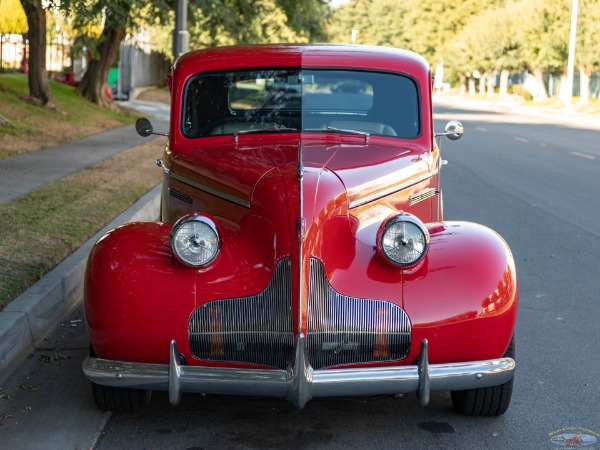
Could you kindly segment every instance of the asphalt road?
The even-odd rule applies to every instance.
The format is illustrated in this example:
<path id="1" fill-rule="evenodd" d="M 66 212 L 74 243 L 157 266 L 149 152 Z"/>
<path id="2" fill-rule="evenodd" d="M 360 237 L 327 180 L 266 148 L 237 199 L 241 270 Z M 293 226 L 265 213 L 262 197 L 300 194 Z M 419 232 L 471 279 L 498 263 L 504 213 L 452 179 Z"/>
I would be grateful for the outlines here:
<path id="1" fill-rule="evenodd" d="M 40 351 L 2 386 L 0 402 L 0 448 L 87 448 L 92 445 L 97 449 L 250 449 L 445 448 L 490 449 L 557 448 L 551 437 L 578 431 L 598 439 L 590 448 L 600 448 L 600 304 L 600 126 L 597 130 L 568 128 L 537 118 L 436 108 L 437 130 L 442 130 L 445 122 L 454 117 L 465 124 L 465 136 L 457 142 L 442 141 L 443 156 L 450 163 L 442 169 L 446 219 L 476 221 L 497 230 L 511 246 L 517 263 L 521 300 L 517 328 L 517 372 L 512 405 L 504 416 L 497 418 L 471 418 L 454 414 L 448 393 L 434 394 L 428 408 L 419 407 L 414 396 L 372 401 L 338 400 L 312 401 L 300 412 L 284 401 L 184 395 L 181 406 L 172 409 L 164 393 L 155 393 L 150 407 L 141 413 L 103 415 L 94 410 L 89 389 L 77 366 L 86 351 L 85 333 L 80 325 L 81 311 L 75 311 L 49 339 L 46 351 Z M 3 420 L 2 413 L 13 416 Z"/>

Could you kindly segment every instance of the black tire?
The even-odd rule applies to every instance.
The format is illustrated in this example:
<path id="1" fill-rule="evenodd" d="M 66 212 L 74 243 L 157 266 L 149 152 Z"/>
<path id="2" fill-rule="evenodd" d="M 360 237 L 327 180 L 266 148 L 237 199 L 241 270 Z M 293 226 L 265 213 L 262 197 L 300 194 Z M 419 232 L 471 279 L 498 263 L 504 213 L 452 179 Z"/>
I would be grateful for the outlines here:
<path id="1" fill-rule="evenodd" d="M 151 397 L 151 391 L 145 390 L 122 388 L 100 385 L 95 383 L 91 383 L 94 400 L 98 408 L 103 411 L 122 412 L 132 412 L 140 410 L 149 404 Z"/>
<path id="2" fill-rule="evenodd" d="M 91 382 L 93 397 L 97 407 L 102 411 L 123 412 L 130 412 L 139 411 L 150 403 L 152 391 L 126 388 L 121 388 L 101 385 Z M 90 356 L 95 357 L 97 356 L 90 344 Z"/>
<path id="3" fill-rule="evenodd" d="M 469 415 L 490 416 L 496 416 L 504 414 L 509 407 L 512 395 L 513 385 L 513 378 L 503 384 L 484 388 L 473 389 L 458 391 L 452 391 L 451 396 L 454 409 L 461 414 Z M 515 359 L 515 338 L 513 337 L 507 350 L 504 356 Z"/>

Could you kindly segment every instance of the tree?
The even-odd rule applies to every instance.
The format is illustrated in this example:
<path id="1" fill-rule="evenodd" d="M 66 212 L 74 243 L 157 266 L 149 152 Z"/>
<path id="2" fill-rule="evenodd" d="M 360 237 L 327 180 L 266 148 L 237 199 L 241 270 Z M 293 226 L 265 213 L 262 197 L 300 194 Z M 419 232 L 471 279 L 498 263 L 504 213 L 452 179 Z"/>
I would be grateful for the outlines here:
<path id="1" fill-rule="evenodd" d="M 598 52 L 598 42 L 600 42 L 600 0 L 586 0 L 579 3 L 579 7 L 576 51 L 575 54 L 580 70 L 580 103 L 586 103 L 589 99 L 590 88 L 589 88 L 591 72 L 600 68 L 600 52 Z"/>
<path id="2" fill-rule="evenodd" d="M 287 18 L 287 24 L 300 38 L 304 38 L 311 42 L 326 40 L 327 36 L 325 22 L 330 18 L 330 12 L 328 4 L 325 0 L 276 0 L 276 2 L 283 10 Z"/>
<path id="3" fill-rule="evenodd" d="M 28 79 L 30 99 L 37 105 L 55 108 L 54 100 L 50 92 L 46 67 L 46 12 L 42 4 L 41 0 L 20 0 L 27 18 L 29 47 L 28 64 L 29 68 Z"/>
<path id="4" fill-rule="evenodd" d="M 104 107 L 109 107 L 112 102 L 107 92 L 107 80 L 110 69 L 118 54 L 120 46 L 126 35 L 126 23 L 119 23 L 119 19 L 111 20 L 112 13 L 107 11 L 107 20 L 103 29 L 101 37 L 96 49 L 96 52 L 89 62 L 87 69 L 81 81 L 77 87 L 77 93 L 89 100 Z"/>
<path id="5" fill-rule="evenodd" d="M 165 0 L 155 1 L 151 3 L 141 0 L 112 0 L 108 1 L 94 0 L 83 2 L 73 0 L 61 4 L 64 9 L 75 14 L 77 25 L 83 28 L 95 24 L 98 20 L 103 19 L 103 29 L 99 40 L 93 50 L 91 59 L 83 78 L 77 88 L 77 92 L 86 99 L 105 107 L 110 107 L 111 101 L 108 95 L 107 83 L 108 73 L 118 54 L 120 45 L 125 38 L 128 32 L 141 24 L 154 18 L 165 19 L 173 7 Z"/>
<path id="6" fill-rule="evenodd" d="M 507 84 L 509 71 L 518 69 L 522 67 L 522 60 L 520 56 L 520 44 L 516 36 L 516 30 L 514 20 L 514 12 L 511 8 L 512 4 L 504 7 L 494 6 L 472 17 L 463 30 L 447 42 L 444 48 L 447 63 L 461 75 L 477 71 L 481 73 L 480 84 L 480 93 L 484 90 L 486 80 L 490 80 L 494 72 L 501 71 L 500 95 L 504 97 L 507 93 Z"/>
<path id="7" fill-rule="evenodd" d="M 331 23 L 329 28 L 330 38 L 333 42 L 347 43 L 351 42 L 353 30 L 357 30 L 355 37 L 355 44 L 381 45 L 402 48 L 408 48 L 404 30 L 403 17 L 406 11 L 402 3 L 395 0 L 354 0 L 351 2 L 343 5 L 333 11 Z"/>
<path id="8" fill-rule="evenodd" d="M 19 0 L 0 0 L 0 9 L 2 13 L 0 16 L 0 34 L 25 34 L 27 31 L 27 18 Z"/>
<path id="9" fill-rule="evenodd" d="M 200 48 L 221 45 L 228 45 L 254 43 L 293 42 L 307 42 L 324 37 L 324 24 L 326 7 L 322 1 L 308 0 L 216 0 L 208 2 L 196 2 L 190 5 L 193 19 L 189 22 L 190 42 L 190 48 Z"/>
<path id="10" fill-rule="evenodd" d="M 548 94 L 543 79 L 545 73 L 560 74 L 564 71 L 568 57 L 568 42 L 570 19 L 570 10 L 567 2 L 549 2 L 545 0 L 521 0 L 515 5 L 519 13 L 517 17 L 519 21 L 517 28 L 518 39 L 521 44 L 521 54 L 528 70 L 535 78 L 538 88 L 533 100 L 547 100 Z"/>

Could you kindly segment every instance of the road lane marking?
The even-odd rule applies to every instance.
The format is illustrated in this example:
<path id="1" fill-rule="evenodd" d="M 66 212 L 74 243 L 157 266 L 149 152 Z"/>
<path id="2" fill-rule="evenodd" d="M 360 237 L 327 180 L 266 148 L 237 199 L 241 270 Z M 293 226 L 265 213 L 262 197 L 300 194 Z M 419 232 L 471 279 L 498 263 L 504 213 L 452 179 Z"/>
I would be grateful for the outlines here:
<path id="1" fill-rule="evenodd" d="M 486 132 L 489 130 L 486 128 L 480 127 L 476 127 L 476 131 Z"/>
<path id="2" fill-rule="evenodd" d="M 529 143 L 530 141 L 527 139 L 521 138 L 519 137 L 515 137 L 514 135 L 513 139 L 519 142 L 525 143 Z"/>
<path id="3" fill-rule="evenodd" d="M 573 155 L 582 158 L 590 160 L 594 160 L 596 159 L 595 156 L 590 155 L 582 153 L 576 152 L 569 152 Z"/>

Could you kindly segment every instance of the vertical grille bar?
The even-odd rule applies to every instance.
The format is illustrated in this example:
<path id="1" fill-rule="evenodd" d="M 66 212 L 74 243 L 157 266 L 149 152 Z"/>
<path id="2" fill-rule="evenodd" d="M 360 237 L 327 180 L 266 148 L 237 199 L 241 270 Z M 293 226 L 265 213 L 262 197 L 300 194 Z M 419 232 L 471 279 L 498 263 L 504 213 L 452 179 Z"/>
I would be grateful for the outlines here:
<path id="1" fill-rule="evenodd" d="M 188 329 L 190 349 L 195 358 L 212 361 L 251 363 L 283 369 L 287 368 L 292 359 L 294 342 L 291 286 L 291 266 L 289 258 L 278 263 L 271 281 L 265 290 L 253 296 L 212 301 L 196 309 L 189 320 Z"/>
<path id="2" fill-rule="evenodd" d="M 338 293 L 329 285 L 322 262 L 313 258 L 310 262 L 310 286 L 307 331 L 307 350 L 311 366 L 316 369 L 348 364 L 381 361 L 393 361 L 405 359 L 410 351 L 411 331 L 411 323 L 406 313 L 401 307 L 386 301 L 348 297 Z"/>

